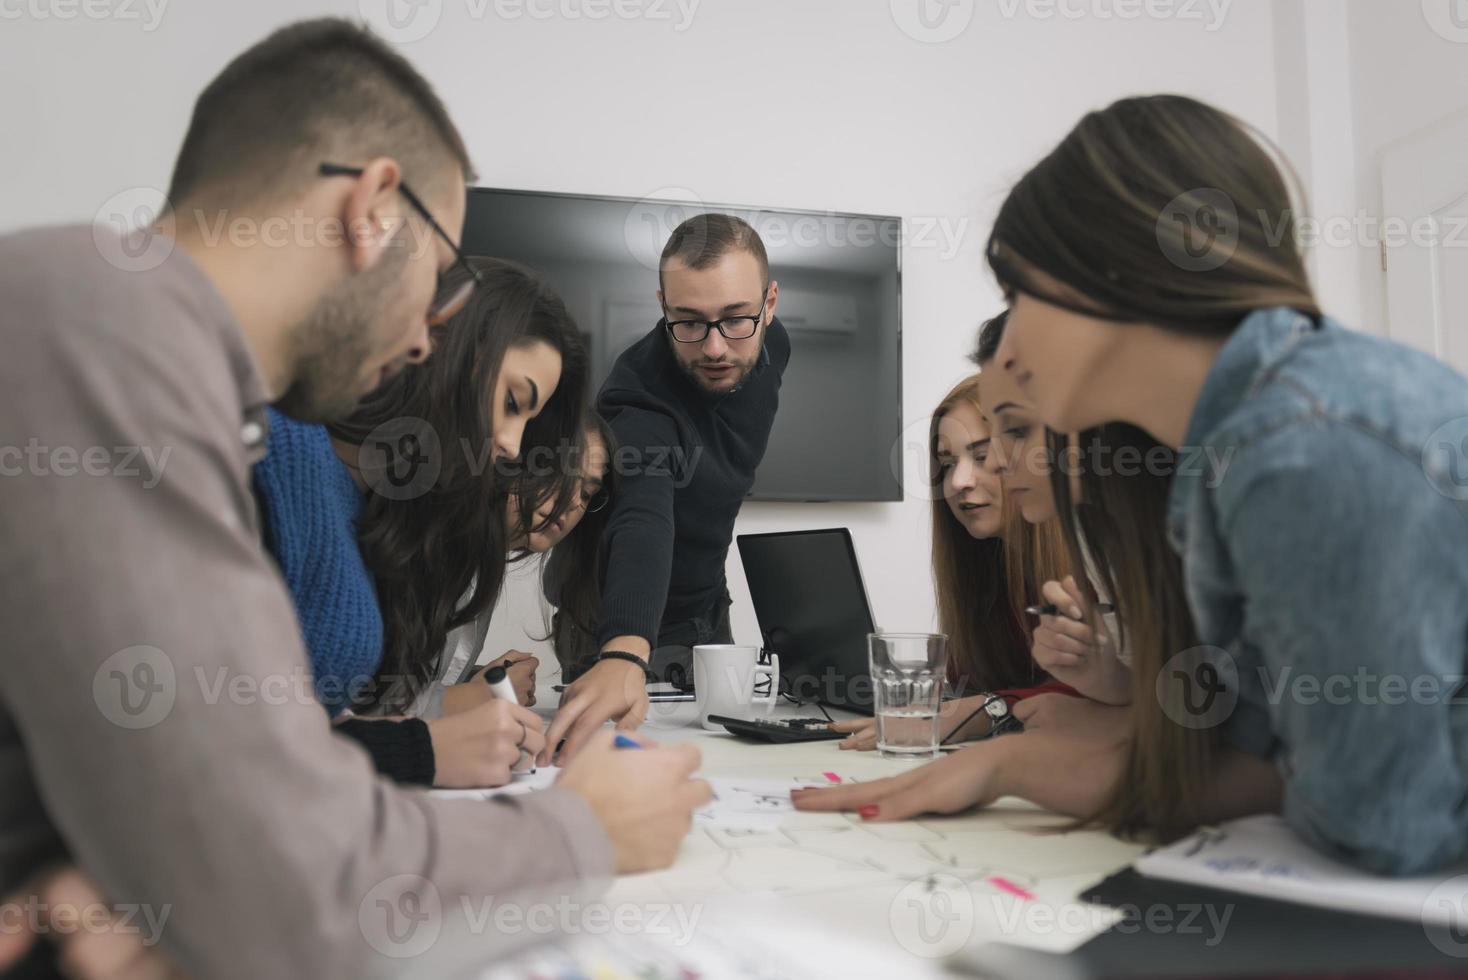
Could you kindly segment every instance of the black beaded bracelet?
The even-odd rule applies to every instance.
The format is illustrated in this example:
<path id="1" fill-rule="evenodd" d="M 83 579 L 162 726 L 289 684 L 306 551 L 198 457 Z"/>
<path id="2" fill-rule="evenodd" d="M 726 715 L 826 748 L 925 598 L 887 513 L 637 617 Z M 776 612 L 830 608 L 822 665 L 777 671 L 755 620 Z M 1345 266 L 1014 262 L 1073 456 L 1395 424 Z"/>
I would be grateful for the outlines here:
<path id="1" fill-rule="evenodd" d="M 625 661 L 636 665 L 643 671 L 649 681 L 655 681 L 659 679 L 649 667 L 645 659 L 629 652 L 613 650 L 599 653 L 595 659 L 594 664 L 610 660 L 616 660 Z"/>

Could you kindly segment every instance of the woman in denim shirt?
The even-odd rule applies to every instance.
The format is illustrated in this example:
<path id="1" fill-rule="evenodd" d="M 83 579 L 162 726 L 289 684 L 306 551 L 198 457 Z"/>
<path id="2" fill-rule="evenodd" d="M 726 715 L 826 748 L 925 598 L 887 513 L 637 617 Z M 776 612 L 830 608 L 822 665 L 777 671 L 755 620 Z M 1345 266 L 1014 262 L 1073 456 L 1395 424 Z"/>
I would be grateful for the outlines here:
<path id="1" fill-rule="evenodd" d="M 1037 786 L 1020 768 L 1046 754 L 1060 761 L 1057 744 L 958 755 L 837 802 L 904 813 L 960 809 L 1014 791 L 1076 816 L 1100 817 L 1124 794 L 1144 814 L 1186 813 L 1194 822 L 1275 810 L 1317 848 L 1372 870 L 1400 875 L 1440 868 L 1463 854 L 1468 836 L 1468 710 L 1461 689 L 1468 665 L 1468 396 L 1468 382 L 1443 364 L 1397 344 L 1345 329 L 1318 310 L 1296 242 L 1289 188 L 1264 141 L 1235 118 L 1188 98 L 1162 96 L 1124 100 L 1088 116 L 1015 187 L 996 220 L 988 258 L 1013 307 L 997 364 L 1017 378 L 1051 428 L 1071 433 L 1109 422 L 1129 422 L 1178 451 L 1167 529 L 1180 558 L 1202 648 L 1133 650 L 1135 737 L 1121 756 L 1095 760 L 1105 779 L 1070 770 Z M 1175 820 L 1155 828 L 1172 837 L 1185 827 Z M 1206 780 L 1183 778 L 1202 764 Z M 1064 794 L 1055 779 L 1078 781 Z"/>

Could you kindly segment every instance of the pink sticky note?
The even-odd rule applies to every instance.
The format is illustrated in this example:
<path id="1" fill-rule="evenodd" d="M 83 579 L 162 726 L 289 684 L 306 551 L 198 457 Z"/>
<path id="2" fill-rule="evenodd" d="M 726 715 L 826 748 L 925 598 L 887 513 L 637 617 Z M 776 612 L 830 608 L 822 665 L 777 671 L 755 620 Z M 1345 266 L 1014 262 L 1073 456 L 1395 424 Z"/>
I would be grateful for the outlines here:
<path id="1" fill-rule="evenodd" d="M 1002 877 L 992 876 L 986 880 L 1002 891 L 1026 901 L 1034 900 L 1036 896 L 1027 890 Z"/>
<path id="2" fill-rule="evenodd" d="M 827 772 L 823 773 L 824 777 L 829 781 L 835 783 L 841 783 L 841 777 L 833 772 Z"/>

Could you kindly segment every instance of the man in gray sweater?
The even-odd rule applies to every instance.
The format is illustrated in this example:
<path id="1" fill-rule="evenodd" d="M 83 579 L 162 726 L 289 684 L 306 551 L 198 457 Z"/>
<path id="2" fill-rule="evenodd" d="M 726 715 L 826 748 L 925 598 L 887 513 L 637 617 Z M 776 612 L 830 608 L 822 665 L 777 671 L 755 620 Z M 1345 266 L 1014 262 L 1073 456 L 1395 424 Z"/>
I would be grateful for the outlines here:
<path id="1" fill-rule="evenodd" d="M 462 141 L 428 84 L 401 58 L 359 27 L 331 19 L 289 26 L 235 59 L 199 98 L 158 229 L 121 239 L 99 228 L 44 229 L 0 238 L 0 292 L 5 308 L 0 378 L 0 756 L 0 895 L 52 862 L 76 863 L 112 902 L 167 913 L 161 948 L 186 974 L 211 977 L 358 976 L 373 956 L 404 957 L 431 949 L 439 920 L 509 895 L 546 902 L 589 879 L 668 865 L 707 792 L 693 749 L 612 750 L 609 732 L 565 770 L 554 790 L 487 803 L 436 799 L 377 779 L 363 751 L 334 734 L 310 694 L 309 671 L 287 593 L 260 544 L 248 473 L 264 444 L 264 405 L 313 421 L 339 414 L 405 363 L 428 355 L 427 327 L 465 299 L 436 292 L 437 277 L 457 260 L 469 167 Z M 505 744 L 538 748 L 543 738 L 507 708 Z"/>

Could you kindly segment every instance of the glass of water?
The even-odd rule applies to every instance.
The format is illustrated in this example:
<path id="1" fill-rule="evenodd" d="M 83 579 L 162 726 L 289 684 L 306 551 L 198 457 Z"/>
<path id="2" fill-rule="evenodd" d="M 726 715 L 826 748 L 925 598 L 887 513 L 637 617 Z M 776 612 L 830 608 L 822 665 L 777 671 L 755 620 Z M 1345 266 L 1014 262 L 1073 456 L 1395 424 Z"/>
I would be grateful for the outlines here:
<path id="1" fill-rule="evenodd" d="M 874 705 L 877 724 L 877 747 L 883 757 L 912 759 L 937 757 L 938 753 L 939 714 L 946 667 L 946 635 L 919 633 L 869 633 L 870 670 L 873 683 Z"/>

